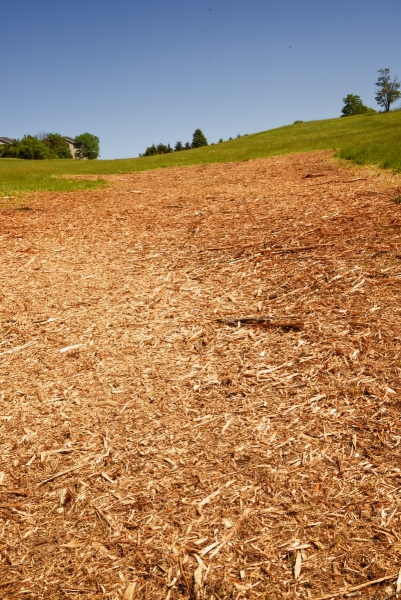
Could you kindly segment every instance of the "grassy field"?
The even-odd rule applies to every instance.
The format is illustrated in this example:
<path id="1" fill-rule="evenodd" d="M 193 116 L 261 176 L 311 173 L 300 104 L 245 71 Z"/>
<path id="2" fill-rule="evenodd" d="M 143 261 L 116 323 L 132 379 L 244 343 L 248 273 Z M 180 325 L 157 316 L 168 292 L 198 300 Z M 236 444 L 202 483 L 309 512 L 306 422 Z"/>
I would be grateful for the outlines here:
<path id="1" fill-rule="evenodd" d="M 358 164 L 375 164 L 381 167 L 401 171 L 401 110 L 395 112 L 299 123 L 245 136 L 233 140 L 199 149 L 149 157 L 127 159 L 88 161 L 59 160 L 30 161 L 14 159 L 0 159 L 0 196 L 17 195 L 33 190 L 68 191 L 106 185 L 102 175 L 116 173 L 122 173 L 175 166 L 249 160 L 275 155 L 326 149 L 333 149 L 339 157 L 351 160 Z M 97 175 L 99 179 L 74 179 L 74 175 Z"/>

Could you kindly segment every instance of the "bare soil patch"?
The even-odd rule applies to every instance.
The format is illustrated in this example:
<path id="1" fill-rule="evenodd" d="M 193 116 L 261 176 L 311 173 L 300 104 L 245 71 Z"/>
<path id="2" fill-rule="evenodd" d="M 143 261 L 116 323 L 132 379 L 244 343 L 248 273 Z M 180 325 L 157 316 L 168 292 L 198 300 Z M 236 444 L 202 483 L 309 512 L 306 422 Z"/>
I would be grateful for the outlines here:
<path id="1" fill-rule="evenodd" d="M 107 177 L 112 183 L 108 189 L 62 194 L 36 194 L 23 200 L 29 211 L 0 206 L 0 566 L 1 598 L 82 598 L 137 599 L 318 598 L 352 593 L 362 584 L 363 597 L 382 599 L 394 591 L 401 560 L 401 494 L 400 359 L 401 206 L 393 202 L 401 192 L 400 177 L 341 166 L 326 152 L 236 163 L 178 168 Z"/>

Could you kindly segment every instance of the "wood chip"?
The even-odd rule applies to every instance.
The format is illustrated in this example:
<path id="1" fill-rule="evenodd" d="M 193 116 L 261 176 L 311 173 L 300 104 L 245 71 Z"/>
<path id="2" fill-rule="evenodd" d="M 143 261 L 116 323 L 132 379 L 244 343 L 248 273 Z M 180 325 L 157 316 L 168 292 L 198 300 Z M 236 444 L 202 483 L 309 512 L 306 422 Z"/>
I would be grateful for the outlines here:
<path id="1" fill-rule="evenodd" d="M 297 551 L 295 564 L 294 567 L 294 579 L 298 579 L 300 575 L 302 566 L 302 556 L 301 551 Z"/>
<path id="2" fill-rule="evenodd" d="M 64 194 L 39 192 L 26 196 L 32 211 L 16 211 L 0 206 L 1 257 L 0 280 L 0 513 L 5 525 L 0 531 L 3 597 L 34 595 L 79 597 L 174 598 L 291 597 L 307 589 L 312 599 L 368 592 L 364 587 L 377 585 L 378 597 L 386 596 L 386 585 L 396 583 L 401 549 L 399 492 L 401 485 L 400 357 L 401 255 L 401 208 L 392 201 L 401 193 L 401 174 L 345 167 L 327 151 L 239 162 L 106 175 L 109 186 Z M 28 264 L 29 252 L 36 252 L 37 260 Z M 348 181 L 362 176 L 354 186 Z"/>

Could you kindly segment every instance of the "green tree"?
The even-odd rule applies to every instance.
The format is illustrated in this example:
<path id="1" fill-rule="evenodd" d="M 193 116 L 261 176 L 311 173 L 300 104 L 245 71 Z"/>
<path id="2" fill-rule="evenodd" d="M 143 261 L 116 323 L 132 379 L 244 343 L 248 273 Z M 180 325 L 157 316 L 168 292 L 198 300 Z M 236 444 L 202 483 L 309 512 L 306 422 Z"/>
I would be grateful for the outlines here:
<path id="1" fill-rule="evenodd" d="M 5 158 L 18 158 L 30 160 L 52 159 L 63 158 L 72 158 L 68 145 L 64 138 L 59 134 L 53 133 L 48 134 L 40 134 L 36 136 L 26 135 L 20 140 L 14 139 L 11 144 L 2 147 L 1 152 L 1 156 Z"/>
<path id="2" fill-rule="evenodd" d="M 188 142 L 186 142 L 184 146 L 184 150 L 190 150 L 191 148 L 191 144 Z"/>
<path id="3" fill-rule="evenodd" d="M 152 156 L 157 154 L 157 149 L 154 143 L 152 146 L 146 148 L 145 153 L 144 152 L 143 156 Z"/>
<path id="4" fill-rule="evenodd" d="M 385 112 L 389 112 L 391 104 L 401 98 L 400 85 L 401 85 L 396 76 L 391 80 L 389 68 L 378 69 L 379 75 L 376 85 L 378 89 L 375 96 L 376 102 L 384 108 Z"/>
<path id="5" fill-rule="evenodd" d="M 2 151 L 2 157 L 7 158 L 17 158 L 31 160 L 39 160 L 53 157 L 52 153 L 46 145 L 35 136 L 27 135 L 20 140 L 15 139 L 12 143 L 4 147 Z"/>
<path id="6" fill-rule="evenodd" d="M 18 158 L 25 159 L 29 159 L 40 160 L 48 158 L 52 158 L 53 153 L 50 150 L 43 142 L 36 137 L 29 135 L 25 135 L 19 143 L 19 149 Z"/>
<path id="7" fill-rule="evenodd" d="M 19 151 L 20 147 L 20 143 L 18 139 L 13 139 L 12 143 L 2 146 L 0 146 L 1 157 L 6 158 L 18 158 Z"/>
<path id="8" fill-rule="evenodd" d="M 79 149 L 81 158 L 96 159 L 99 155 L 99 138 L 92 134 L 88 133 L 84 133 L 75 137 L 76 142 Z"/>
<path id="9" fill-rule="evenodd" d="M 194 148 L 198 148 L 204 146 L 208 146 L 208 143 L 206 138 L 202 131 L 200 129 L 196 129 L 193 135 L 193 137 L 191 147 Z"/>
<path id="10" fill-rule="evenodd" d="M 169 144 L 166 145 L 162 143 L 159 143 L 157 147 L 157 154 L 165 154 L 173 152 L 173 150 Z"/>
<path id="11" fill-rule="evenodd" d="M 181 141 L 177 141 L 174 147 L 174 149 L 176 152 L 181 151 L 184 149 L 183 145 Z"/>
<path id="12" fill-rule="evenodd" d="M 374 110 L 364 105 L 359 95 L 349 94 L 343 99 L 344 105 L 342 109 L 342 117 L 355 115 L 364 114 L 371 112 L 375 112 Z"/>
<path id="13" fill-rule="evenodd" d="M 54 158 L 67 158 L 65 159 L 73 158 L 68 144 L 64 137 L 57 133 L 48 133 L 43 135 L 42 133 L 41 140 L 49 149 L 54 155 Z"/>
<path id="14" fill-rule="evenodd" d="M 159 143 L 156 147 L 154 143 L 151 147 L 147 147 L 145 153 L 141 156 L 151 156 L 159 154 L 167 154 L 173 152 L 173 148 L 171 148 L 170 144 L 164 145 L 166 144 L 160 143 Z"/>

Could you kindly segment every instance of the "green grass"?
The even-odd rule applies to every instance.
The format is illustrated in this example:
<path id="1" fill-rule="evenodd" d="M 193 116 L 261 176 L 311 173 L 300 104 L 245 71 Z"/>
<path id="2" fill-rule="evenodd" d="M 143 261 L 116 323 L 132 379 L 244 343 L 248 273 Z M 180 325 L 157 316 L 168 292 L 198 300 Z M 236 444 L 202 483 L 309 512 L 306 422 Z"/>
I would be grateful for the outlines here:
<path id="1" fill-rule="evenodd" d="M 401 171 L 401 110 L 393 112 L 299 123 L 246 136 L 219 144 L 197 149 L 164 155 L 127 159 L 90 161 L 56 160 L 28 161 L 13 159 L 0 159 L 0 196 L 19 195 L 32 190 L 68 191 L 91 188 L 107 184 L 101 176 L 106 174 L 122 173 L 177 166 L 248 160 L 276 155 L 327 149 L 335 151 L 339 157 L 354 161 L 357 164 L 374 164 L 380 167 Z M 70 175 L 98 175 L 98 180 L 72 179 Z"/>
<path id="2" fill-rule="evenodd" d="M 81 189 L 88 189 L 108 184 L 105 180 L 100 178 L 96 180 L 89 179 L 79 180 L 68 178 L 69 175 L 74 175 L 79 174 L 76 163 L 79 161 L 69 160 L 32 160 L 10 159 L 0 159 L 0 197 L 11 196 L 18 196 L 30 191 L 71 191 Z"/>

